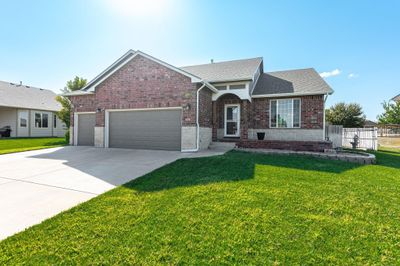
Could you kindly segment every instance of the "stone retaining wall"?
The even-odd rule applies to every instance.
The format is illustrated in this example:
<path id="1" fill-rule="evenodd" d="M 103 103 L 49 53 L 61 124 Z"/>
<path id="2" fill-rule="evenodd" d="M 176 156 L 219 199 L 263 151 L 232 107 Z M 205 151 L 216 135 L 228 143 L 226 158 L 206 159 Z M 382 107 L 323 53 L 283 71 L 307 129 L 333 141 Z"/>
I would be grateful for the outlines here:
<path id="1" fill-rule="evenodd" d="M 332 142 L 326 141 L 283 141 L 261 140 L 242 140 L 237 143 L 237 147 L 241 148 L 264 149 L 275 149 L 282 150 L 301 151 L 320 152 L 324 152 L 325 150 L 332 149 Z"/>
<path id="2" fill-rule="evenodd" d="M 344 161 L 353 163 L 364 164 L 376 164 L 376 159 L 375 155 L 366 153 L 361 154 L 353 153 L 325 153 L 319 152 L 297 151 L 279 150 L 261 149 L 237 148 L 237 150 L 248 152 L 267 154 L 291 155 L 305 155 L 319 158 Z"/>

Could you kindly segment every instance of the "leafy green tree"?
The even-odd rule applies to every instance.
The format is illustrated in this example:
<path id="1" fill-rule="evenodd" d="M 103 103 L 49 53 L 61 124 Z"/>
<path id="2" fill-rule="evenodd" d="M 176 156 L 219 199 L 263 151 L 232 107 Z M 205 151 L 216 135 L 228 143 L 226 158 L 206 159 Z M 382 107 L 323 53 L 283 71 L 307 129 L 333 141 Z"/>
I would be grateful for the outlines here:
<path id="1" fill-rule="evenodd" d="M 382 105 L 384 109 L 384 113 L 380 115 L 377 117 L 379 124 L 400 124 L 400 101 L 396 101 L 398 102 L 383 102 Z"/>
<path id="2" fill-rule="evenodd" d="M 70 92 L 82 89 L 87 83 L 87 80 L 83 78 L 76 76 L 74 76 L 76 77 L 72 80 L 67 81 L 66 86 L 61 91 L 64 93 Z"/>
<path id="3" fill-rule="evenodd" d="M 333 125 L 343 125 L 343 127 L 348 128 L 363 127 L 365 123 L 366 117 L 360 105 L 356 103 L 351 103 L 347 104 L 343 102 L 340 102 L 326 110 L 326 121 Z"/>
<path id="4" fill-rule="evenodd" d="M 70 100 L 66 97 L 60 95 L 56 97 L 56 100 L 61 104 L 62 108 L 57 114 L 60 120 L 61 120 L 65 123 L 68 128 L 70 127 L 70 122 L 71 104 Z M 67 81 L 66 87 L 63 87 L 65 88 L 61 90 L 63 94 L 64 93 L 70 92 L 82 89 L 87 83 L 87 80 L 83 78 L 77 76 L 72 80 Z"/>

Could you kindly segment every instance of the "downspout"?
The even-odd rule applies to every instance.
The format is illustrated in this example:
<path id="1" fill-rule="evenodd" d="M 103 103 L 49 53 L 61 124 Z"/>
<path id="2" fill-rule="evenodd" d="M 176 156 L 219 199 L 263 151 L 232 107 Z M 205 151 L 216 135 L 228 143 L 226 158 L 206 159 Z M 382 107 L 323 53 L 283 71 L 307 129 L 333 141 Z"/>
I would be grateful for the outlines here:
<path id="1" fill-rule="evenodd" d="M 206 85 L 204 82 L 203 85 L 197 90 L 196 95 L 196 148 L 194 149 L 182 150 L 182 152 L 196 152 L 199 150 L 200 146 L 200 133 L 199 116 L 199 94 L 200 92 Z"/>
<path id="2" fill-rule="evenodd" d="M 328 94 L 326 94 L 324 98 L 323 109 L 323 139 L 325 142 L 326 138 L 326 129 L 325 114 L 325 106 L 328 96 Z"/>

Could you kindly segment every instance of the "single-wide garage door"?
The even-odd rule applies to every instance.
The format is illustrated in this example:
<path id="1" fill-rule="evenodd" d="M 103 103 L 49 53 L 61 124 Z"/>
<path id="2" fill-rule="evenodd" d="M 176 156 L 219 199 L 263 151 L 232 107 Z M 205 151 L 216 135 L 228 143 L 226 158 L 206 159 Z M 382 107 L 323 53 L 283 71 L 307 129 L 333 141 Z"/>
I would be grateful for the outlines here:
<path id="1" fill-rule="evenodd" d="M 181 150 L 181 110 L 151 110 L 147 111 L 124 111 L 110 112 L 109 117 L 109 147 L 121 148 L 144 149 L 177 150 Z"/>
<path id="2" fill-rule="evenodd" d="M 96 114 L 78 114 L 78 145 L 87 146 L 94 146 L 94 129 L 96 120 L 95 115 Z"/>

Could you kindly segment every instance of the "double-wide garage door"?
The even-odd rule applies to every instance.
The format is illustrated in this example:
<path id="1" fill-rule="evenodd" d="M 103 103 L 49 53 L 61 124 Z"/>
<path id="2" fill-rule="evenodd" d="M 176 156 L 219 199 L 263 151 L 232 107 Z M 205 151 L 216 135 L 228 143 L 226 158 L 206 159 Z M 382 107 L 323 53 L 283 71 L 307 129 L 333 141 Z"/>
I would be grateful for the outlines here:
<path id="1" fill-rule="evenodd" d="M 176 150 L 181 150 L 181 109 L 175 110 L 157 110 L 135 111 L 111 111 L 109 114 L 109 147 L 120 148 L 143 149 Z"/>

